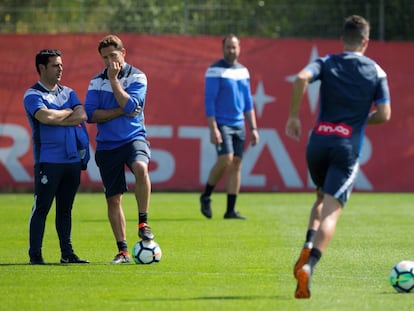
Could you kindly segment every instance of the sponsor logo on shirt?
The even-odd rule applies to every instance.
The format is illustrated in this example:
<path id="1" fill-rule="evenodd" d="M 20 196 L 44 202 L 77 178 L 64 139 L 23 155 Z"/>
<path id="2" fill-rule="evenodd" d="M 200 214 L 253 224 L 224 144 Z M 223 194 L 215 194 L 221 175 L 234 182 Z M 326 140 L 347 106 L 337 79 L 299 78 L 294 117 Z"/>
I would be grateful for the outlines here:
<path id="1" fill-rule="evenodd" d="M 351 137 L 352 132 L 352 128 L 346 124 L 342 123 L 337 124 L 328 122 L 319 122 L 316 126 L 314 130 L 315 134 L 326 135 L 335 135 L 343 138 L 347 138 Z"/>

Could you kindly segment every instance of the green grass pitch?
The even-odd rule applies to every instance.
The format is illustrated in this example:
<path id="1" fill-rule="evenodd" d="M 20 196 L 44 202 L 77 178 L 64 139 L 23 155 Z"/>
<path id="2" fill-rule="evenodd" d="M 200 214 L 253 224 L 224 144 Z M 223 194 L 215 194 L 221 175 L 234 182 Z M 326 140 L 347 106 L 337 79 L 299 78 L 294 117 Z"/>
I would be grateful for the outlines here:
<path id="1" fill-rule="evenodd" d="M 312 281 L 311 300 L 296 300 L 293 295 L 296 284 L 292 274 L 292 268 L 304 240 L 310 207 L 314 197 L 314 193 L 241 193 L 238 199 L 238 209 L 248 220 L 224 220 L 225 194 L 217 193 L 212 196 L 213 218 L 208 221 L 199 212 L 199 193 L 162 193 L 154 192 L 151 199 L 150 224 L 163 251 L 161 262 L 153 265 L 109 265 L 117 250 L 107 218 L 103 193 L 78 193 L 73 214 L 73 245 L 78 256 L 91 260 L 90 265 L 59 265 L 60 256 L 54 224 L 55 211 L 53 206 L 48 218 L 43 247 L 44 258 L 49 264 L 45 266 L 29 266 L 27 252 L 28 220 L 32 204 L 32 194 L 0 194 L 0 310 L 123 310 L 209 310 L 336 310 L 412 310 L 414 295 L 396 293 L 387 280 L 393 265 L 403 259 L 414 259 L 414 251 L 412 234 L 414 215 L 414 194 L 353 193 L 341 216 L 334 238 L 316 269 Z M 137 214 L 133 194 L 126 193 L 123 204 L 126 215 L 129 249 L 138 240 L 136 226 Z"/>

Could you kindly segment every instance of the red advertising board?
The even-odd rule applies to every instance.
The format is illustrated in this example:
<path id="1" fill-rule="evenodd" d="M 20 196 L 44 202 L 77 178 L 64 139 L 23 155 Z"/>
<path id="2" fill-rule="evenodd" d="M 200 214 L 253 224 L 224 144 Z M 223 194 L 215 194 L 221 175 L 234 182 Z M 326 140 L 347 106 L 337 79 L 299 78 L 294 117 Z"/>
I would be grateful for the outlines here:
<path id="1" fill-rule="evenodd" d="M 150 170 L 154 190 L 170 190 L 189 191 L 202 189 L 215 158 L 215 152 L 209 141 L 209 134 L 204 113 L 204 74 L 207 67 L 221 56 L 221 37 L 159 36 L 120 34 L 127 51 L 126 60 L 146 73 L 148 80 L 148 92 L 145 115 L 153 155 Z M 337 40 L 310 40 L 241 38 L 241 62 L 249 68 L 261 141 L 257 147 L 246 146 L 242 176 L 242 189 L 246 191 L 308 191 L 314 189 L 307 173 L 304 155 L 307 135 L 298 142 L 288 139 L 284 133 L 293 78 L 300 69 L 315 57 L 342 51 L 341 41 Z M 64 70 L 62 83 L 74 89 L 83 101 L 90 79 L 104 67 L 97 50 L 97 43 L 104 35 L 68 35 L 0 35 L 5 44 L 0 53 L 3 62 L 0 71 L 0 191 L 32 188 L 33 172 L 33 162 L 30 127 L 25 116 L 22 99 L 25 90 L 36 82 L 38 78 L 34 63 L 34 55 L 42 48 L 57 48 L 63 51 Z M 388 74 L 392 101 L 392 119 L 388 124 L 368 127 L 361 159 L 361 170 L 355 185 L 355 190 L 364 191 L 406 192 L 414 190 L 414 184 L 411 180 L 413 169 L 412 160 L 414 152 L 414 112 L 411 108 L 410 68 L 413 68 L 414 43 L 371 41 L 366 55 L 375 59 Z M 301 111 L 304 132 L 312 128 L 317 111 L 318 85 L 313 83 L 308 89 Z M 101 185 L 99 174 L 93 158 L 82 178 L 82 188 L 100 189 Z M 96 127 L 88 124 L 91 139 L 90 150 L 94 156 Z M 128 172 L 127 177 L 132 186 L 132 175 Z M 219 188 L 223 189 L 225 183 L 220 183 Z"/>

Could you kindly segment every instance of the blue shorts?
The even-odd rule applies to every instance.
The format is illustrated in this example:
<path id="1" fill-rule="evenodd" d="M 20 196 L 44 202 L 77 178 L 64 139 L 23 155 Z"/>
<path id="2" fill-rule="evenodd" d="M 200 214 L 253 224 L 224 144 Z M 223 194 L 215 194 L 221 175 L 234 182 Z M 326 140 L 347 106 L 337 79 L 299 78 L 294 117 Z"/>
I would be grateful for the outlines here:
<path id="1" fill-rule="evenodd" d="M 245 129 L 243 125 L 238 127 L 223 125 L 219 125 L 218 128 L 222 136 L 223 142 L 217 146 L 217 155 L 233 154 L 238 157 L 242 158 L 245 144 Z"/>
<path id="2" fill-rule="evenodd" d="M 135 140 L 115 149 L 109 150 L 100 150 L 96 151 L 95 158 L 96 163 L 100 171 L 100 173 L 104 187 L 106 198 L 128 191 L 125 174 L 125 164 L 131 170 L 132 163 L 138 161 L 148 164 L 151 157 L 150 145 L 148 141 L 141 139 L 139 140 Z"/>
<path id="3" fill-rule="evenodd" d="M 307 146 L 306 156 L 309 172 L 312 179 L 316 186 L 322 190 L 322 192 L 332 195 L 335 198 L 344 206 L 349 198 L 352 191 L 353 185 L 358 173 L 359 165 L 358 155 L 350 144 L 316 144 L 310 141 Z"/>

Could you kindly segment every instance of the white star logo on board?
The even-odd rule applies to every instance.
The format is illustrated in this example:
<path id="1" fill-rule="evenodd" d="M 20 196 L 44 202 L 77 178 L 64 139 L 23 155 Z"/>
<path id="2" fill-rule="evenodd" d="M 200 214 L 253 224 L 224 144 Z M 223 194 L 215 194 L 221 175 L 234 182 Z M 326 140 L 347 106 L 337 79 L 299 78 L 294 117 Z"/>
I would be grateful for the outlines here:
<path id="1" fill-rule="evenodd" d="M 262 116 L 264 108 L 265 105 L 275 101 L 275 97 L 267 95 L 264 88 L 263 83 L 262 81 L 259 81 L 256 89 L 256 93 L 252 96 L 255 104 L 256 106 L 257 114 L 260 118 Z"/>
<path id="2" fill-rule="evenodd" d="M 316 109 L 318 101 L 319 91 L 320 85 L 320 81 L 318 80 L 308 85 L 307 90 L 307 92 L 308 100 L 310 104 L 311 112 L 314 113 Z M 311 52 L 310 58 L 308 62 L 309 63 L 313 61 L 319 57 L 318 52 L 316 46 L 313 46 Z M 286 81 L 293 82 L 296 77 L 296 73 L 295 75 L 291 75 L 286 77 Z"/>

